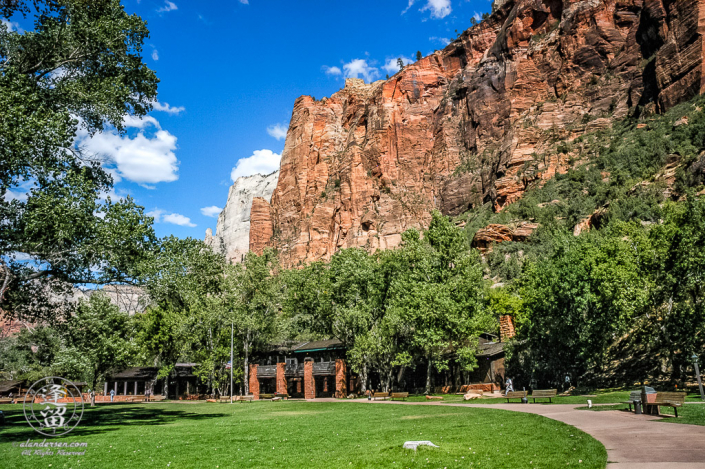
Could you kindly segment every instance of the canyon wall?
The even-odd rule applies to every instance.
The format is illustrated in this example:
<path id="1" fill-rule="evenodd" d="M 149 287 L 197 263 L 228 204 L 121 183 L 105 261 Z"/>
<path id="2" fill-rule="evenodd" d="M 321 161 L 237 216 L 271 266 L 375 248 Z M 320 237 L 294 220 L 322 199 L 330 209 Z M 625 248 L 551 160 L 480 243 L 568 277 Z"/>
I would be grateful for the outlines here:
<path id="1" fill-rule="evenodd" d="M 282 157 L 280 175 L 271 199 L 256 201 L 257 225 L 249 234 L 249 245 L 258 251 L 267 245 L 278 248 L 284 266 L 328 258 L 338 249 L 357 246 L 373 249 L 397 246 L 405 229 L 426 226 L 433 208 L 451 216 L 486 203 L 498 211 L 520 198 L 526 189 L 567 168 L 569 157 L 556 148 L 558 143 L 610 125 L 616 119 L 664 110 L 703 91 L 703 34 L 705 30 L 705 0 L 507 0 L 499 3 L 490 17 L 465 32 L 445 48 L 408 66 L 388 80 L 365 84 L 362 80 L 348 79 L 343 90 L 319 101 L 306 95 L 296 100 Z M 217 233 L 229 233 L 223 212 Z"/>
<path id="2" fill-rule="evenodd" d="M 230 262 L 240 262 L 249 249 L 250 245 L 250 219 L 253 200 L 260 197 L 268 203 L 277 184 L 279 171 L 267 175 L 257 174 L 245 177 L 240 177 L 230 188 L 228 198 L 225 206 L 218 218 L 215 236 L 210 228 L 206 232 L 205 242 L 217 252 L 223 253 Z"/>

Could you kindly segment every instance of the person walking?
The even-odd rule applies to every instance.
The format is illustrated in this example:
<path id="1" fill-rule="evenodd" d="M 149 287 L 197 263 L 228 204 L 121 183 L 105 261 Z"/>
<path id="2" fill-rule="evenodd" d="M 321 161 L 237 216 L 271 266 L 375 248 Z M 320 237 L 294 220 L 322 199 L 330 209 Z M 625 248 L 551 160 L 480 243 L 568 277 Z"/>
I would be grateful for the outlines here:
<path id="1" fill-rule="evenodd" d="M 113 402 L 114 401 L 115 393 L 114 389 L 111 389 L 110 394 L 110 402 Z"/>
<path id="2" fill-rule="evenodd" d="M 90 405 L 91 407 L 95 407 L 95 390 L 92 389 L 89 394 L 90 398 Z"/>
<path id="3" fill-rule="evenodd" d="M 508 377 L 506 380 L 505 385 L 505 396 L 510 392 L 514 392 L 512 380 Z"/>

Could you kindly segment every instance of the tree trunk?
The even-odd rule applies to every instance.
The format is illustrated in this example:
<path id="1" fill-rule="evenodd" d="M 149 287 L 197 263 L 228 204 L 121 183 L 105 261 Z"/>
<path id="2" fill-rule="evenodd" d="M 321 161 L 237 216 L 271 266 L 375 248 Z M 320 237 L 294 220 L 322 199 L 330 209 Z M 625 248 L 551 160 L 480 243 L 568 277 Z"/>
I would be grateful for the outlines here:
<path id="1" fill-rule="evenodd" d="M 429 354 L 427 361 L 427 367 L 426 386 L 425 391 L 426 395 L 431 393 L 432 382 L 431 384 L 432 378 L 432 360 L 430 355 Z"/>
<path id="2" fill-rule="evenodd" d="M 361 390 L 362 394 L 366 393 L 367 389 L 367 364 L 364 364 L 360 374 Z"/>

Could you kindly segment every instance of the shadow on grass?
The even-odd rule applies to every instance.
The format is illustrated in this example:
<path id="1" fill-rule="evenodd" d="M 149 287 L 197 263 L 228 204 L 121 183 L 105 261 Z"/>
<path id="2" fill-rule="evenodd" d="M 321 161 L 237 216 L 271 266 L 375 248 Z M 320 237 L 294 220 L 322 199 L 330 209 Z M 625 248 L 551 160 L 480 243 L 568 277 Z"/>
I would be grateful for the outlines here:
<path id="1" fill-rule="evenodd" d="M 173 410 L 153 405 L 144 406 L 132 404 L 113 404 L 94 408 L 86 407 L 80 423 L 69 435 L 75 437 L 102 434 L 131 426 L 162 425 L 177 421 L 190 420 L 206 420 L 225 416 L 225 413 L 205 413 L 191 412 L 184 410 Z M 18 439 L 37 438 L 41 436 L 33 431 L 27 423 L 21 406 L 13 406 L 13 408 L 2 408 L 5 419 L 5 426 L 0 428 L 0 439 L 7 440 L 16 438 Z"/>

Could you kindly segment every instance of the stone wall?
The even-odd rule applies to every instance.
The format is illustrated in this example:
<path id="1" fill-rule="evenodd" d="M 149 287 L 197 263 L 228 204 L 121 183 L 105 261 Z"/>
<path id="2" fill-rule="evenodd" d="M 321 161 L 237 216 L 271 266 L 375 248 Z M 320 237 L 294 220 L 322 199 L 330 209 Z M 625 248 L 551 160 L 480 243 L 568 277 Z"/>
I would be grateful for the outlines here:
<path id="1" fill-rule="evenodd" d="M 347 398 L 347 373 L 345 360 L 341 359 L 336 359 L 336 374 L 335 378 L 336 390 L 335 397 L 340 398 Z"/>
<path id="2" fill-rule="evenodd" d="M 500 318 L 500 333 L 501 341 L 505 341 L 508 340 L 516 335 L 513 316 L 509 315 L 501 315 Z"/>

